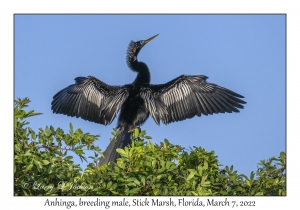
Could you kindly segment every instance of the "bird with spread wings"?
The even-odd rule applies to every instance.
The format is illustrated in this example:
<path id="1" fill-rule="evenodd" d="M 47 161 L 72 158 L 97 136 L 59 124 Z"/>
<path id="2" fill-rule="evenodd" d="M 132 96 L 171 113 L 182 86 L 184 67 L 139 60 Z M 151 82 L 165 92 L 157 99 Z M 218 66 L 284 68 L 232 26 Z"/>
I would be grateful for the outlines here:
<path id="1" fill-rule="evenodd" d="M 155 85 L 150 83 L 150 73 L 146 63 L 137 61 L 137 55 L 143 47 L 157 36 L 156 35 L 148 39 L 135 42 L 131 41 L 127 51 L 127 63 L 130 69 L 137 72 L 137 76 L 133 83 L 120 86 L 111 86 L 103 82 L 92 76 L 75 78 L 76 83 L 63 89 L 54 95 L 51 107 L 54 113 L 62 114 L 73 117 L 79 117 L 85 120 L 105 125 L 112 123 L 119 111 L 120 112 L 117 126 L 119 133 L 117 139 L 111 142 L 104 152 L 104 156 L 100 161 L 99 165 L 110 162 L 114 162 L 120 156 L 116 151 L 117 148 L 123 148 L 130 143 L 130 132 L 133 128 L 141 126 L 148 118 L 150 115 L 158 125 L 161 123 L 167 124 L 184 120 L 197 116 L 228 112 L 226 113 L 238 112 L 246 102 L 242 100 L 243 96 L 223 87 L 217 85 L 206 81 L 208 77 L 201 75 L 196 75 L 192 76 L 184 75 L 178 77 L 164 84 Z"/>

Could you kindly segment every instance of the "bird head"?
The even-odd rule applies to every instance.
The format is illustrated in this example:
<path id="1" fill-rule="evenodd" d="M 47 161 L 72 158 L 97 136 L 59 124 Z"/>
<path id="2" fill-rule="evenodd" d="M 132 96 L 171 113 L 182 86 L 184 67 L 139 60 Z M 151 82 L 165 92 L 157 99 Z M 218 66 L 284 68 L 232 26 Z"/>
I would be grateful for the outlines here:
<path id="1" fill-rule="evenodd" d="M 135 41 L 131 41 L 128 48 L 127 53 L 127 61 L 128 65 L 133 62 L 137 60 L 137 56 L 141 49 L 148 43 L 160 34 L 156 34 L 158 35 L 153 36 L 150 38 L 146 40 L 142 40 L 134 42 Z"/>
<path id="2" fill-rule="evenodd" d="M 158 33 L 157 35 L 153 36 L 150 38 L 146 40 L 141 40 L 136 42 L 137 46 L 138 51 L 139 50 L 148 43 L 153 40 L 153 39 L 159 35 Z"/>

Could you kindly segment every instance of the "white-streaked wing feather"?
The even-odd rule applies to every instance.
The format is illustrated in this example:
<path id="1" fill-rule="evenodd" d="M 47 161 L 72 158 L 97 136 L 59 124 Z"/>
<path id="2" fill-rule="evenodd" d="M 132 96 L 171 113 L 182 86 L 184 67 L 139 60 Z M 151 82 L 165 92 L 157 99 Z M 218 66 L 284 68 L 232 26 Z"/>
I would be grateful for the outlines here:
<path id="1" fill-rule="evenodd" d="M 141 96 L 144 100 L 148 110 L 155 121 L 158 125 L 160 120 L 166 124 L 194 117 L 195 115 L 200 116 L 202 114 L 206 115 L 215 113 L 234 112 L 239 112 L 238 108 L 243 108 L 242 104 L 247 103 L 240 99 L 244 97 L 230 90 L 214 84 L 206 82 L 207 77 L 202 75 L 190 76 L 183 75 L 165 84 L 157 85 L 150 85 L 141 89 Z"/>

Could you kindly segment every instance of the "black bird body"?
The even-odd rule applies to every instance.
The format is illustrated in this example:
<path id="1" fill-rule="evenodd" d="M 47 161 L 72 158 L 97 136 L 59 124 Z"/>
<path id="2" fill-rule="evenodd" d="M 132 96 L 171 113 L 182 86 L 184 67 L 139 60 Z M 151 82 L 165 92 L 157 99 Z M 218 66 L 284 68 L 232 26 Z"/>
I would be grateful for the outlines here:
<path id="1" fill-rule="evenodd" d="M 128 97 L 124 103 L 123 104 L 120 111 L 118 122 L 118 128 L 123 128 L 128 131 L 134 129 L 132 128 L 137 127 L 141 125 L 146 121 L 149 116 L 149 111 L 148 111 L 143 98 L 139 95 L 140 86 L 133 86 L 131 85 L 127 87 L 129 89 L 129 93 Z"/>
<path id="2" fill-rule="evenodd" d="M 182 75 L 164 84 L 154 85 L 150 83 L 150 73 L 146 64 L 137 60 L 137 56 L 142 47 L 156 37 L 157 35 L 147 40 L 143 40 L 135 42 L 131 41 L 127 53 L 127 63 L 130 69 L 137 72 L 137 76 L 133 83 L 122 86 L 111 86 L 91 76 L 75 78 L 76 83 L 65 88 L 53 96 L 52 107 L 53 112 L 73 116 L 80 117 L 85 120 L 106 125 L 112 122 L 120 109 L 120 111 L 117 128 L 120 130 L 116 141 L 112 141 L 107 148 L 104 153 L 105 158 L 101 159 L 100 164 L 114 162 L 118 156 L 116 152 L 116 148 L 123 148 L 130 143 L 130 136 L 129 131 L 143 124 L 150 115 L 159 126 L 160 122 L 167 124 L 173 122 L 181 121 L 196 116 L 206 115 L 216 113 L 235 112 L 239 112 L 238 108 L 242 110 L 245 101 L 241 100 L 242 96 L 230 90 L 214 84 L 206 82 L 207 77 L 202 75 L 193 75 L 195 76 Z"/>

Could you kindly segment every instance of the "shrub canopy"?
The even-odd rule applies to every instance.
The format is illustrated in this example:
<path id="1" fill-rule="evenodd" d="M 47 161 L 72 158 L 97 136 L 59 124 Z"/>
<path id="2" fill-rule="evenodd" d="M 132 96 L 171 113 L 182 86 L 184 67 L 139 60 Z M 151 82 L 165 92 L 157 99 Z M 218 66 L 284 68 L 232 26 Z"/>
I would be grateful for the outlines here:
<path id="1" fill-rule="evenodd" d="M 93 145 L 99 136 L 85 133 L 79 128 L 75 130 L 70 122 L 70 129 L 68 133 L 59 128 L 55 129 L 52 125 L 36 132 L 28 126 L 27 118 L 41 114 L 32 110 L 27 112 L 23 109 L 28 106 L 29 98 L 15 100 L 14 113 L 14 195 L 95 195 L 107 196 L 112 195 L 145 195 L 184 196 L 193 195 L 218 196 L 222 195 L 227 196 L 233 195 L 238 196 L 261 195 L 286 195 L 286 153 L 282 151 L 278 157 L 260 161 L 259 166 L 256 172 L 251 172 L 249 176 L 237 173 L 233 166 L 222 167 L 214 151 L 209 152 L 200 147 L 194 147 L 189 150 L 184 149 L 179 145 L 174 145 L 166 139 L 158 144 L 154 144 L 144 130 L 135 129 L 132 133 L 132 141 L 131 145 L 122 149 L 116 149 L 121 156 L 115 164 L 97 165 L 102 153 L 100 147 Z M 84 161 L 90 162 L 84 171 L 80 165 L 73 163 L 73 155 L 78 155 Z M 85 150 L 94 151 L 94 156 L 85 157 Z M 111 140 L 115 140 L 117 130 L 113 130 Z"/>

